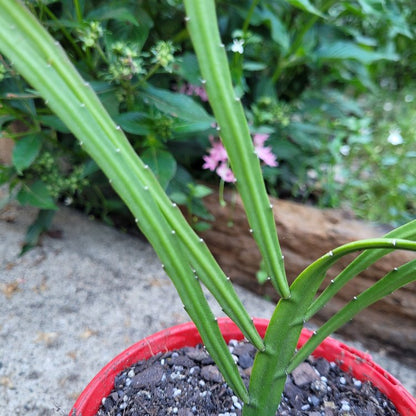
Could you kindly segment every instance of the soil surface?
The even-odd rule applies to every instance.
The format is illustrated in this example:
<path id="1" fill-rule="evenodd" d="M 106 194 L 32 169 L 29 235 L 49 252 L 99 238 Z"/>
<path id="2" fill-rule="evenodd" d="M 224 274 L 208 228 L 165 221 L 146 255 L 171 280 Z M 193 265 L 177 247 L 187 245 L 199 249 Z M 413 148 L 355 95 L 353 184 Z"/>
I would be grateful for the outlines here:
<path id="1" fill-rule="evenodd" d="M 103 403 L 96 416 L 163 416 L 167 415 L 190 416 L 241 416 L 242 403 L 227 385 L 211 358 L 203 346 L 184 348 L 176 351 L 158 354 L 148 360 L 141 361 L 125 370 L 116 377 L 113 390 Z M 283 416 L 376 416 L 399 415 L 394 406 L 382 393 L 368 382 L 361 382 L 343 371 L 334 363 L 321 358 L 317 359 L 312 357 L 295 369 L 287 380 L 281 404 L 276 415 Z M 231 341 L 228 347 L 234 356 L 243 379 L 247 387 L 256 349 L 251 344 Z"/>

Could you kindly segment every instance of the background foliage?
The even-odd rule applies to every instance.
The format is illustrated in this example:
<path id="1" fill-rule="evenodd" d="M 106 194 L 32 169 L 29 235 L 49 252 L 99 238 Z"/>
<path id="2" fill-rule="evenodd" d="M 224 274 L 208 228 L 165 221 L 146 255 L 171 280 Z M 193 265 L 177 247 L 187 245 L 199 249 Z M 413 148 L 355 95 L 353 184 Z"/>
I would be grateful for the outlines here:
<path id="1" fill-rule="evenodd" d="M 277 168 L 263 167 L 270 194 L 331 206 L 347 206 L 364 218 L 381 222 L 402 223 L 415 215 L 416 177 L 413 123 L 415 119 L 414 107 L 416 62 L 414 42 L 416 20 L 410 0 L 390 0 L 324 1 L 290 0 L 278 2 L 272 0 L 248 1 L 217 1 L 222 37 L 229 54 L 236 92 L 241 97 L 253 131 L 271 134 L 268 142 L 280 162 Z M 216 135 L 196 61 L 185 27 L 182 2 L 175 0 L 117 1 L 34 0 L 24 2 L 66 50 L 74 64 L 99 95 L 111 115 L 127 134 L 133 146 L 155 172 L 172 199 L 188 208 L 190 222 L 202 230 L 211 219 L 201 201 L 210 191 L 201 181 L 217 182 L 217 178 L 201 169 L 210 135 Z M 13 65 L 0 56 L 0 127 L 3 136 L 15 141 L 11 163 L 0 164 L 0 184 L 8 184 L 9 195 L 0 204 L 4 205 L 11 199 L 40 208 L 39 217 L 28 233 L 25 249 L 36 243 L 39 234 L 47 228 L 59 203 L 76 206 L 108 222 L 128 227 L 129 215 L 95 164 L 83 151 L 60 120 L 14 70 Z"/>

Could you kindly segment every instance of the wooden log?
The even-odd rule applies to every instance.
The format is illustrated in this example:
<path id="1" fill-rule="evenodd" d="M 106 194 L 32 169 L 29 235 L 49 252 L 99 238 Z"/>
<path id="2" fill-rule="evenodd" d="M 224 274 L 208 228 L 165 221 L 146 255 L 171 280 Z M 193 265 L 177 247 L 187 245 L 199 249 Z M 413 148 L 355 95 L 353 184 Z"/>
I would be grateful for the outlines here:
<path id="1" fill-rule="evenodd" d="M 338 246 L 354 240 L 384 236 L 388 229 L 373 225 L 355 219 L 345 211 L 329 209 L 324 210 L 288 201 L 271 198 L 280 241 L 285 259 L 287 275 L 291 282 L 307 266 L 317 258 Z M 240 198 L 232 191 L 226 191 L 225 195 L 226 207 L 221 206 L 218 201 L 218 195 L 214 193 L 205 199 L 206 206 L 215 218 L 211 229 L 201 234 L 221 266 L 234 282 L 274 301 L 279 300 L 271 284 L 260 285 L 256 279 L 261 257 L 249 231 L 249 227 Z M 385 298 L 359 314 L 355 319 L 341 329 L 339 333 L 362 342 L 369 347 L 380 345 L 388 352 L 404 354 L 416 365 L 416 283 L 413 283 Z M 313 322 L 320 323 L 324 322 L 337 310 L 359 292 L 369 286 L 394 268 L 416 257 L 415 253 L 396 251 L 387 256 L 355 278 L 322 310 L 318 313 Z M 341 261 L 329 272 L 325 285 L 349 263 L 346 259 Z"/>

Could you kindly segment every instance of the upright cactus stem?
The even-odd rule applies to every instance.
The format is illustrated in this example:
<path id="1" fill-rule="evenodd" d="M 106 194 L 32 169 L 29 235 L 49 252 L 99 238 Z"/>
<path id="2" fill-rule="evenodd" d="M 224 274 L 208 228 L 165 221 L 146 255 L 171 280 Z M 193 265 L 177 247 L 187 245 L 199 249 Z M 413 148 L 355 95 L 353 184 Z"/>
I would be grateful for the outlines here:
<path id="1" fill-rule="evenodd" d="M 226 52 L 219 33 L 214 0 L 185 0 L 186 22 L 198 60 L 211 106 L 218 124 L 218 131 L 226 149 L 235 176 L 237 180 L 236 184 L 243 202 L 251 228 L 257 231 L 253 234 L 264 260 L 266 269 L 275 288 L 283 298 L 290 298 L 290 292 L 285 273 L 284 263 L 277 235 L 273 214 L 263 180 L 259 161 L 255 153 L 243 107 L 233 88 Z"/>

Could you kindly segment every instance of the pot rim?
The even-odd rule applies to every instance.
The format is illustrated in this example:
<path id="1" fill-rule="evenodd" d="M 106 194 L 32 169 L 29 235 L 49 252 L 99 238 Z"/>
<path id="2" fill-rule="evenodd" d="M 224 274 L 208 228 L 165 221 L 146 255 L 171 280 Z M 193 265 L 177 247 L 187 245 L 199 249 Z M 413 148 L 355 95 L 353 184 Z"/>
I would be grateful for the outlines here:
<path id="1" fill-rule="evenodd" d="M 191 321 L 162 330 L 139 341 L 122 352 L 101 369 L 98 373 L 85 388 L 70 411 L 69 416 L 95 416 L 104 398 L 110 393 L 113 387 L 115 376 L 122 371 L 140 360 L 146 359 L 160 352 L 165 352 L 187 346 L 194 346 L 202 342 L 199 334 L 195 326 Z M 398 380 L 373 361 L 371 356 L 328 336 L 313 352 L 314 357 L 322 357 L 330 361 L 336 362 L 342 370 L 349 372 L 353 377 L 361 381 L 369 381 L 390 399 L 402 416 L 411 416 L 415 414 L 416 408 L 416 400 L 404 387 Z M 235 324 L 228 318 L 218 318 L 218 323 L 226 343 L 233 339 L 242 340 L 244 336 Z M 268 319 L 254 318 L 253 321 L 260 335 L 264 337 L 269 321 Z M 299 339 L 298 347 L 304 344 L 314 332 L 304 328 Z"/>

